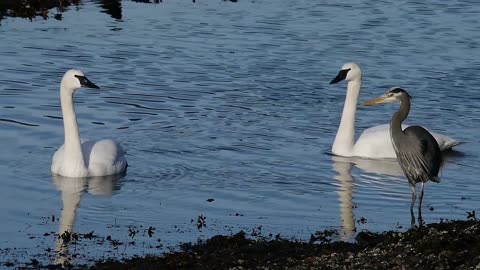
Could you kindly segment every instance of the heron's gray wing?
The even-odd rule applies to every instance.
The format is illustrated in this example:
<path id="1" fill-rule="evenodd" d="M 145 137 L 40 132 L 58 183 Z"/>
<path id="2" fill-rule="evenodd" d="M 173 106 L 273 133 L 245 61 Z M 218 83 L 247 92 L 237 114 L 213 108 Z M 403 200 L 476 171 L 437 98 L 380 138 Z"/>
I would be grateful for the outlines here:
<path id="1" fill-rule="evenodd" d="M 407 136 L 403 137 L 406 139 L 402 143 L 402 144 L 397 146 L 397 157 L 400 164 L 410 183 L 414 186 L 416 182 L 425 181 L 428 179 L 428 172 L 427 165 L 423 157 L 423 148 L 422 144 L 418 138 L 407 133 Z"/>
<path id="2" fill-rule="evenodd" d="M 435 181 L 438 175 L 438 172 L 442 163 L 441 154 L 438 144 L 432 135 L 422 127 L 418 126 L 411 126 L 404 130 L 405 133 L 408 137 L 409 144 L 410 146 L 408 150 L 409 154 L 409 163 L 416 167 L 416 175 L 418 180 L 425 181 L 428 179 Z"/>

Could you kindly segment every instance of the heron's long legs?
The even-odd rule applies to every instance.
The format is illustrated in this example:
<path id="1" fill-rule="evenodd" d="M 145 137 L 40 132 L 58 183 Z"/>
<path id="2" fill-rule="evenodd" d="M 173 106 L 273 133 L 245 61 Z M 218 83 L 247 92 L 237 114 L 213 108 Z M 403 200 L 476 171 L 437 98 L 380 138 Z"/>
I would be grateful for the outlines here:
<path id="1" fill-rule="evenodd" d="M 424 225 L 423 216 L 422 218 L 422 213 L 421 209 L 419 209 L 418 218 L 418 223 L 419 227 L 422 227 Z"/>
<path id="2" fill-rule="evenodd" d="M 411 185 L 412 193 L 412 200 L 410 209 L 411 215 L 411 226 L 414 227 L 415 225 L 415 219 L 414 210 L 413 210 L 416 198 L 416 190 L 415 185 Z"/>
<path id="3" fill-rule="evenodd" d="M 421 211 L 421 209 L 423 201 L 424 192 L 425 182 L 422 182 L 422 187 L 420 196 L 419 211 Z"/>
<path id="4" fill-rule="evenodd" d="M 422 210 L 423 198 L 424 194 L 425 182 L 422 182 L 422 187 L 420 195 L 419 209 L 418 207 L 419 214 L 418 219 L 419 226 L 421 226 L 423 225 Z"/>
<path id="5" fill-rule="evenodd" d="M 412 207 L 411 209 L 411 227 L 413 228 L 415 225 L 415 217 Z"/>
<path id="6" fill-rule="evenodd" d="M 411 211 L 413 211 L 414 203 L 415 205 L 416 195 L 416 187 L 415 185 L 411 185 L 412 193 L 412 200 L 411 207 Z"/>

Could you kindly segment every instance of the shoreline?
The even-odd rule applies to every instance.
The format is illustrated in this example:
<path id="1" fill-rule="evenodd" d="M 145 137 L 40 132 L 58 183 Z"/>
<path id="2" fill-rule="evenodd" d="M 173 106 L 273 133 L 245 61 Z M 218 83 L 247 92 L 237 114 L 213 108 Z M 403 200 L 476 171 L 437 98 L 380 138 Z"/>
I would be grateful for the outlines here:
<path id="1" fill-rule="evenodd" d="M 158 255 L 146 255 L 146 256 L 94 262 L 88 265 L 44 265 L 31 263 L 26 265 L 4 263 L 4 266 L 26 269 L 184 269 L 337 269 L 480 269 L 480 222 L 474 215 L 468 220 L 446 221 L 412 228 L 404 232 L 394 231 L 388 231 L 381 233 L 375 233 L 364 231 L 358 233 L 354 243 L 330 240 L 335 233 L 330 230 L 313 233 L 309 241 L 298 241 L 284 239 L 279 236 L 270 238 L 262 238 L 252 239 L 243 231 L 227 236 L 218 235 L 204 241 L 180 244 L 178 251 L 173 251 Z"/>
<path id="2" fill-rule="evenodd" d="M 410 229 L 405 232 L 392 231 L 381 233 L 361 232 L 357 234 L 355 243 L 333 242 L 328 241 L 329 230 L 320 234 L 321 243 L 317 244 L 313 240 L 308 243 L 279 239 L 267 241 L 259 240 L 250 240 L 245 237 L 245 233 L 240 232 L 232 236 L 216 236 L 204 242 L 191 245 L 183 246 L 182 252 L 175 252 L 159 257 L 149 257 L 129 259 L 123 262 L 119 261 L 111 261 L 98 263 L 90 269 L 177 269 L 181 268 L 192 269 L 324 269 L 455 269 L 480 269 L 480 222 L 476 220 L 468 221 L 455 221 L 430 224 L 423 227 Z"/>

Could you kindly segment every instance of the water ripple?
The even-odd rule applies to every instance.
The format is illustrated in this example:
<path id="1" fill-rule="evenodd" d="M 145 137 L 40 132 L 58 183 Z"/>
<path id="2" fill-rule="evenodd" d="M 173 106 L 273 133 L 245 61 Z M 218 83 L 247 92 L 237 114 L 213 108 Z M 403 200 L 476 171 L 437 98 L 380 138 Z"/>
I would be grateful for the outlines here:
<path id="1" fill-rule="evenodd" d="M 0 121 L 10 123 L 18 124 L 24 126 L 36 127 L 39 126 L 39 125 L 27 123 L 15 120 L 9 119 L 0 118 Z"/>
<path id="2" fill-rule="evenodd" d="M 0 53 L 4 67 L 0 72 L 0 119 L 2 123 L 0 163 L 1 197 L 10 203 L 0 206 L 0 216 L 7 217 L 0 227 L 2 239 L 28 247 L 36 246 L 18 228 L 27 224 L 39 224 L 42 217 L 61 214 L 63 193 L 52 182 L 49 168 L 52 154 L 64 141 L 58 85 L 65 70 L 79 67 L 101 90 L 80 89 L 75 94 L 75 105 L 81 137 L 92 139 L 114 138 L 126 149 L 129 166 L 126 178 L 101 190 L 99 183 L 85 186 L 75 199 L 81 199 L 77 222 L 79 230 L 101 232 L 121 239 L 130 226 L 150 224 L 157 227 L 159 238 L 171 238 L 174 245 L 183 236 L 174 229 L 180 227 L 192 238 L 227 232 L 223 226 L 239 229 L 262 225 L 272 232 L 308 238 L 313 229 L 335 228 L 351 234 L 364 229 L 383 230 L 409 225 L 410 188 L 397 163 L 392 161 L 338 160 L 327 154 L 338 128 L 346 92 L 346 84 L 328 85 L 344 62 L 357 61 L 362 65 L 364 80 L 360 101 L 377 96 L 393 85 L 405 86 L 414 98 L 409 124 L 426 124 L 434 131 L 465 141 L 458 149 L 463 155 L 455 155 L 447 161 L 440 184 L 428 183 L 425 200 L 428 211 L 423 217 L 429 222 L 445 218 L 464 218 L 466 211 L 478 210 L 480 191 L 475 164 L 479 164 L 479 79 L 476 75 L 480 62 L 475 56 L 479 46 L 478 15 L 480 6 L 471 1 L 453 2 L 410 2 L 400 6 L 392 0 L 359 3 L 300 1 L 245 1 L 230 5 L 214 0 L 205 0 L 207 4 L 196 5 L 195 13 L 181 1 L 154 6 L 125 1 L 122 22 L 99 13 L 102 7 L 88 2 L 64 14 L 64 19 L 32 22 L 12 19 L 0 25 Z M 357 111 L 356 134 L 373 125 L 388 123 L 396 106 L 359 107 Z M 36 235 L 58 229 L 56 223 L 30 227 L 26 232 Z M 191 221 L 201 214 L 207 216 L 208 228 L 200 233 Z M 356 222 L 361 216 L 369 221 L 365 224 Z"/>

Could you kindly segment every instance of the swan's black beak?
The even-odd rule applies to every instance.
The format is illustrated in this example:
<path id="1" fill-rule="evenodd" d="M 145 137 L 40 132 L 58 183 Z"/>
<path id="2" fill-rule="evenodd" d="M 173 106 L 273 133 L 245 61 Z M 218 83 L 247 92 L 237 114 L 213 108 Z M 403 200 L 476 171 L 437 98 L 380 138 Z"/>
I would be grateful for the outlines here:
<path id="1" fill-rule="evenodd" d="M 340 70 L 336 77 L 330 82 L 330 84 L 334 84 L 339 82 L 343 80 L 345 80 L 345 79 L 347 75 L 350 70 L 351 69 L 346 69 L 344 70 Z"/>
<path id="2" fill-rule="evenodd" d="M 74 75 L 77 77 L 80 82 L 81 86 L 87 88 L 93 88 L 97 89 L 101 88 L 99 87 L 93 83 L 85 76 Z"/>

